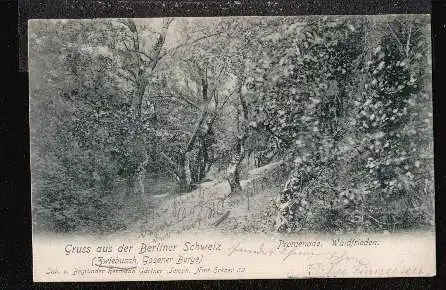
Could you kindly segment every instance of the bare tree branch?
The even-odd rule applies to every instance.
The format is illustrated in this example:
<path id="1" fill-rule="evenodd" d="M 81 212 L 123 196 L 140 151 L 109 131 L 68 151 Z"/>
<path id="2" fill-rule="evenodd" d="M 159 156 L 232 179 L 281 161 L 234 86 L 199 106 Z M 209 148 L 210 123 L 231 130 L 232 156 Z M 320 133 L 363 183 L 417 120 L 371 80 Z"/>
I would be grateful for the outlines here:
<path id="1" fill-rule="evenodd" d="M 184 151 L 188 152 L 191 150 L 194 144 L 203 123 L 207 115 L 208 115 L 209 105 L 210 102 L 208 102 L 202 112 L 201 116 L 194 129 L 193 134 L 189 140 L 189 141 L 186 146 L 186 150 Z"/>
<path id="2" fill-rule="evenodd" d="M 410 24 L 409 29 L 408 36 L 406 44 L 406 48 L 405 53 L 406 51 L 406 57 L 409 58 L 410 46 L 411 34 L 412 30 L 412 26 Z"/>
<path id="3" fill-rule="evenodd" d="M 226 70 L 226 66 L 223 65 L 220 71 L 217 76 L 217 79 L 220 79 L 220 77 L 224 70 L 225 71 Z"/>
<path id="4" fill-rule="evenodd" d="M 150 28 L 149 28 L 145 26 L 144 25 L 144 30 L 147 31 L 151 32 L 150 33 L 159 35 L 162 34 L 158 31 L 155 31 Z"/>
<path id="5" fill-rule="evenodd" d="M 160 152 L 160 156 L 173 168 L 172 170 L 174 171 L 177 176 L 179 176 L 180 175 L 177 170 L 178 164 L 175 162 L 167 155 L 161 150 Z"/>
<path id="6" fill-rule="evenodd" d="M 170 90 L 176 95 L 177 95 L 181 98 L 186 99 L 191 102 L 194 103 L 195 108 L 196 106 L 199 110 L 201 108 L 196 104 L 199 101 L 193 96 L 195 96 L 195 92 L 190 88 L 189 83 L 186 78 L 186 86 L 187 90 L 186 94 L 181 93 L 179 88 L 178 88 L 174 86 L 170 86 L 169 89 Z M 191 100 L 191 99 L 193 100 L 192 102 Z"/>
<path id="7" fill-rule="evenodd" d="M 120 68 L 124 71 L 127 72 L 133 77 L 133 81 L 136 82 L 137 80 L 137 76 L 135 72 L 129 68 Z"/>
<path id="8" fill-rule="evenodd" d="M 190 45 L 205 39 L 216 36 L 227 32 L 225 31 L 219 31 L 219 32 L 208 35 L 203 36 L 188 42 L 189 41 L 187 41 L 172 48 L 159 55 L 159 59 L 163 58 L 164 57 L 177 49 L 185 46 Z"/>
<path id="9" fill-rule="evenodd" d="M 391 26 L 388 22 L 387 25 L 388 27 L 395 39 L 398 43 L 400 47 L 401 51 L 404 51 L 402 42 L 400 40 L 396 34 L 391 27 Z"/>
<path id="10" fill-rule="evenodd" d="M 137 53 L 144 56 L 150 60 L 151 62 L 152 58 L 145 52 L 140 50 L 127 49 L 127 51 Z"/>
<path id="11" fill-rule="evenodd" d="M 187 99 L 188 98 L 182 95 L 177 94 L 173 95 L 172 94 L 169 94 L 165 95 L 158 95 L 153 97 L 164 98 L 170 98 L 175 100 L 179 100 L 184 102 L 197 109 L 200 109 L 200 107 L 196 104 Z"/>
<path id="12" fill-rule="evenodd" d="M 163 19 L 163 24 L 167 27 L 173 22 L 174 18 L 172 17 L 168 18 Z"/>
<path id="13" fill-rule="evenodd" d="M 126 42 L 124 40 L 122 41 L 127 51 L 129 51 L 130 50 Z"/>
<path id="14" fill-rule="evenodd" d="M 133 77 L 127 76 L 123 73 L 119 71 L 117 71 L 118 76 L 123 78 L 127 80 L 128 81 L 135 83 L 136 81 Z"/>
<path id="15" fill-rule="evenodd" d="M 162 58 L 161 53 L 162 48 L 164 45 L 169 26 L 173 20 L 173 18 L 164 23 L 163 28 L 163 32 L 160 34 L 158 39 L 154 47 L 153 56 L 149 65 L 150 71 L 151 72 L 155 69 L 161 58 Z"/>
<path id="16" fill-rule="evenodd" d="M 237 90 L 234 90 L 229 94 L 228 95 L 224 100 L 222 104 L 220 106 L 218 110 L 220 110 L 224 107 L 226 103 L 235 92 Z"/>

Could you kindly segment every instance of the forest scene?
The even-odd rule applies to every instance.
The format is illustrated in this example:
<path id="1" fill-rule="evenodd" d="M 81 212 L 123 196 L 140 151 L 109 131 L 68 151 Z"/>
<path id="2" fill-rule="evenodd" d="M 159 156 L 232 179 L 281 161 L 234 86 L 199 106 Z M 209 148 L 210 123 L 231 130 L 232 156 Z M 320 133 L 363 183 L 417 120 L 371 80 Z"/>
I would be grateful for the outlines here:
<path id="1" fill-rule="evenodd" d="M 426 15 L 381 16 L 310 16 L 65 20 L 31 20 L 29 26 L 30 124 L 33 230 L 39 232 L 68 233 L 106 233 L 124 231 L 141 231 L 146 232 L 218 229 L 229 232 L 323 232 L 389 232 L 434 228 L 434 192 L 430 20 Z"/>

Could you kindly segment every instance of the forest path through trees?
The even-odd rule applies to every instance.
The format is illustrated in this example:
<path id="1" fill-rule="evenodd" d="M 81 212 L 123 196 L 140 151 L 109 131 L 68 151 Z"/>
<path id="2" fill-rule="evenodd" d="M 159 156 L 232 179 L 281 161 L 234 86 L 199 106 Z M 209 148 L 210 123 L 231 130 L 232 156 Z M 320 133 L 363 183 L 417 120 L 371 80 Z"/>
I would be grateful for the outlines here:
<path id="1" fill-rule="evenodd" d="M 230 194 L 231 190 L 228 181 L 221 178 L 199 184 L 197 189 L 186 193 L 169 193 L 153 195 L 149 198 L 152 208 L 131 227 L 131 231 L 135 230 L 149 233 L 170 232 L 180 232 L 192 230 L 215 229 L 234 232 L 245 232 L 249 231 L 264 232 L 272 231 L 277 211 L 274 202 L 277 197 L 281 187 L 279 183 L 271 180 L 277 170 L 284 162 L 278 161 L 249 171 L 245 179 L 241 180 L 242 191 L 236 194 Z"/>

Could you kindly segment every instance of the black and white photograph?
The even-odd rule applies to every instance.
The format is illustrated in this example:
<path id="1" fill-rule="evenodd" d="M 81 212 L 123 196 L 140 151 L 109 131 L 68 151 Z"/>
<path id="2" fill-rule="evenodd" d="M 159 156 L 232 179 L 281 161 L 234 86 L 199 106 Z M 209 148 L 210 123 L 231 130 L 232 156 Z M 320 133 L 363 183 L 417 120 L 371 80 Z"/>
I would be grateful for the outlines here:
<path id="1" fill-rule="evenodd" d="M 72 235 L 105 237 L 132 234 L 142 237 L 190 233 L 219 233 L 226 236 L 259 234 L 290 235 L 312 234 L 347 235 L 414 233 L 435 230 L 432 104 L 432 77 L 430 15 L 316 16 L 188 17 L 152 18 L 31 20 L 28 27 L 30 99 L 30 123 L 33 235 L 42 237 Z"/>
<path id="2" fill-rule="evenodd" d="M 35 231 L 70 232 L 112 231 L 127 230 L 138 224 L 151 225 L 152 229 L 167 223 L 197 222 L 196 228 L 217 227 L 230 231 L 393 231 L 433 226 L 433 171 L 429 28 L 428 20 L 425 16 L 316 17 L 250 17 L 32 21 L 30 27 L 30 63 L 33 206 Z M 222 218 L 218 225 L 206 224 L 211 217 Z M 193 203 L 197 205 L 195 209 L 186 208 Z"/>

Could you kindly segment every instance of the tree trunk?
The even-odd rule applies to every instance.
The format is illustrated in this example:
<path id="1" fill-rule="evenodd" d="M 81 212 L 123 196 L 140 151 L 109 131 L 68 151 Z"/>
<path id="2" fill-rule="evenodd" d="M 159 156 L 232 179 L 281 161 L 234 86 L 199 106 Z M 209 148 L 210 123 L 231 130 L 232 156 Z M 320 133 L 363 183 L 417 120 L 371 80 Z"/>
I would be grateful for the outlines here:
<path id="1" fill-rule="evenodd" d="M 187 192 L 191 190 L 191 183 L 192 179 L 190 167 L 190 156 L 191 152 L 185 152 L 185 153 L 183 157 L 180 161 L 180 171 L 178 184 L 180 192 Z"/>
<path id="2" fill-rule="evenodd" d="M 231 194 L 241 191 L 240 178 L 240 166 L 243 159 L 245 155 L 245 141 L 248 135 L 249 128 L 247 124 L 248 118 L 248 107 L 246 101 L 242 92 L 243 81 L 239 79 L 238 88 L 238 94 L 241 108 L 240 113 L 237 119 L 239 132 L 241 132 L 241 135 L 237 137 L 236 141 L 235 152 L 232 160 L 228 170 L 229 172 L 228 180 L 231 190 Z"/>
<path id="3" fill-rule="evenodd" d="M 134 189 L 134 181 L 133 183 L 134 176 L 128 176 L 126 180 L 126 196 L 129 197 L 133 195 L 134 195 L 135 190 Z"/>
<path id="4" fill-rule="evenodd" d="M 149 157 L 147 152 L 144 147 L 142 149 L 143 159 L 139 165 L 137 167 L 133 175 L 128 178 L 127 183 L 127 195 L 133 194 L 134 195 L 143 195 L 145 192 L 144 182 L 145 178 L 146 167 L 148 163 Z"/>
<path id="5" fill-rule="evenodd" d="M 228 180 L 230 186 L 231 192 L 231 194 L 240 192 L 242 188 L 241 189 L 240 180 L 240 165 L 243 159 L 244 155 L 244 136 L 237 138 L 236 151 L 235 153 L 228 169 L 229 173 Z"/>
<path id="6" fill-rule="evenodd" d="M 191 152 L 186 152 L 184 156 L 185 161 L 184 164 L 184 168 L 186 180 L 186 184 L 189 188 L 190 190 L 190 187 L 192 180 L 191 168 L 190 167 L 191 159 L 190 161 Z"/>
<path id="7" fill-rule="evenodd" d="M 143 115 L 143 107 L 144 95 L 147 85 L 147 84 L 144 80 L 140 79 L 142 80 L 138 80 L 135 94 L 136 104 L 136 110 L 139 115 L 140 120 L 141 119 Z"/>
<path id="8" fill-rule="evenodd" d="M 172 19 L 163 20 L 162 32 L 160 33 L 157 41 L 150 56 L 140 48 L 140 39 L 137 27 L 133 21 L 129 20 L 122 23 L 127 26 L 131 33 L 133 46 L 132 52 L 135 52 L 138 59 L 139 65 L 138 71 L 126 70 L 133 75 L 136 87 L 133 104 L 140 120 L 140 135 L 137 146 L 142 154 L 142 159 L 135 171 L 127 180 L 127 195 L 132 194 L 144 194 L 144 183 L 146 168 L 149 158 L 142 130 L 143 122 L 143 108 L 144 96 L 150 76 L 157 65 L 160 58 L 161 50 L 164 44 L 168 29 Z M 149 65 L 146 65 L 142 55 L 149 57 L 150 61 Z M 126 50 L 130 50 L 125 42 Z"/>
<path id="9" fill-rule="evenodd" d="M 130 176 L 127 180 L 127 189 L 126 194 L 128 197 L 136 195 L 142 195 L 144 192 L 144 186 L 143 182 L 145 177 L 145 170 L 144 172 L 139 172 L 134 174 L 136 175 Z"/>
<path id="10" fill-rule="evenodd" d="M 140 151 L 142 158 L 129 182 L 131 183 L 129 191 L 133 194 L 138 195 L 144 194 L 144 190 L 145 168 L 147 165 L 149 158 L 148 153 L 145 147 L 145 141 L 142 135 L 142 128 L 138 128 L 139 134 L 140 135 L 137 140 L 138 151 Z M 138 80 L 135 94 L 136 104 L 136 112 L 141 123 L 140 126 L 142 126 L 143 108 L 143 103 L 145 90 L 148 83 L 141 79 L 142 80 Z"/>
<path id="11" fill-rule="evenodd" d="M 200 137 L 200 133 L 203 124 L 205 120 L 208 115 L 209 105 L 209 101 L 203 104 L 201 116 L 197 123 L 193 133 L 188 142 L 185 149 L 185 152 L 182 159 L 180 161 L 180 170 L 179 187 L 181 191 L 189 191 L 191 188 L 192 174 L 190 166 L 191 162 L 191 154 L 194 147 L 196 140 Z M 207 88 L 203 88 L 203 94 L 207 93 Z"/>
<path id="12" fill-rule="evenodd" d="M 145 174 L 145 168 L 143 167 L 141 168 L 140 168 L 136 174 L 135 179 L 135 184 L 134 186 L 135 190 L 135 194 L 139 195 L 143 195 L 145 192 L 144 184 Z"/>
<path id="13" fill-rule="evenodd" d="M 200 180 L 204 179 L 207 172 L 206 170 L 209 162 L 208 151 L 207 136 L 203 136 L 205 137 L 202 137 L 202 143 L 200 148 L 199 159 L 199 171 L 198 180 Z"/>

